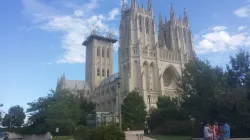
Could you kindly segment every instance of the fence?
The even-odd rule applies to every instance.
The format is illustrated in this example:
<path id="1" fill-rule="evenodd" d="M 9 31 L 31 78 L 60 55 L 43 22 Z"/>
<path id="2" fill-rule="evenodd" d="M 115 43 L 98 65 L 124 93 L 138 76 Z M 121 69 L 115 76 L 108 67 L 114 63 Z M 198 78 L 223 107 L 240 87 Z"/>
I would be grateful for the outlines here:
<path id="1" fill-rule="evenodd" d="M 94 128 L 99 126 L 104 125 L 106 126 L 107 125 L 116 123 L 118 118 L 113 113 L 105 112 L 98 112 L 95 114 L 89 114 L 87 118 L 87 123 L 88 127 L 90 127 Z"/>

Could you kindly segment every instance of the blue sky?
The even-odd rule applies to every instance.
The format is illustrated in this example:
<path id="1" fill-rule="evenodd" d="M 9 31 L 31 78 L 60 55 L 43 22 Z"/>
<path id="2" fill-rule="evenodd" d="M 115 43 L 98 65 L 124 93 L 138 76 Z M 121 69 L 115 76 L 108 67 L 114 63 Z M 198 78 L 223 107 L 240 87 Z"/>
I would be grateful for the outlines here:
<path id="1" fill-rule="evenodd" d="M 91 28 L 97 28 L 101 32 L 111 31 L 118 35 L 120 16 L 120 9 L 121 5 L 120 0 L 21 0 L 2 0 L 0 3 L 0 15 L 1 19 L 0 26 L 1 31 L 0 36 L 0 63 L 1 67 L 0 72 L 0 103 L 4 104 L 3 110 L 7 111 L 10 106 L 16 105 L 20 105 L 27 108 L 27 103 L 47 94 L 50 88 L 55 88 L 57 79 L 64 72 L 68 79 L 74 79 L 85 80 L 85 47 L 81 45 Z M 250 42 L 250 23 L 250 0 L 153 0 L 154 13 L 156 22 L 158 23 L 158 17 L 160 12 L 169 19 L 170 4 L 173 3 L 177 16 L 182 15 L 184 7 L 187 9 L 189 20 L 192 30 L 194 43 L 198 56 L 202 59 L 207 59 L 211 61 L 213 65 L 217 65 L 224 66 L 228 61 L 228 56 L 236 53 L 238 48 L 242 47 L 249 50 Z M 145 6 L 147 5 L 147 0 L 136 0 L 140 5 L 143 1 Z M 115 60 L 115 72 L 119 71 Z M 116 59 L 117 57 L 117 51 L 113 51 Z M 117 50 L 118 45 L 116 43 L 114 49 Z"/>

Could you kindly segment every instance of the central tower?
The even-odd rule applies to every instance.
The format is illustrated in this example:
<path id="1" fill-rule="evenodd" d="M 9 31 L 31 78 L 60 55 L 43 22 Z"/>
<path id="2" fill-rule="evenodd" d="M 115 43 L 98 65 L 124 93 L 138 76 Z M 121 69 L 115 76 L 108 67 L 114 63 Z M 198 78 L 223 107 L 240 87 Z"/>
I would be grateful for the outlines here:
<path id="1" fill-rule="evenodd" d="M 104 78 L 108 77 L 113 74 L 113 68 L 114 70 L 113 63 L 113 45 L 117 40 L 113 38 L 111 32 L 107 37 L 101 36 L 103 35 L 98 35 L 96 31 L 93 31 L 89 37 L 83 42 L 83 45 L 86 46 L 86 63 L 85 68 L 86 66 L 85 76 L 86 81 L 90 84 L 92 91 L 97 87 L 98 87 L 100 83 Z"/>

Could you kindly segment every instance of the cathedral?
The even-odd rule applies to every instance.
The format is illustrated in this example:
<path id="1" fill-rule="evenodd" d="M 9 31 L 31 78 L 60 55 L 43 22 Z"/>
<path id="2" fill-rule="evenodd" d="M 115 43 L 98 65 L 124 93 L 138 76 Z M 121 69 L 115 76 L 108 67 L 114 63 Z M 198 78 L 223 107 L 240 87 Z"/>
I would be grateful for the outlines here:
<path id="1" fill-rule="evenodd" d="M 178 78 L 181 78 L 184 64 L 194 58 L 195 54 L 193 49 L 191 29 L 190 28 L 186 11 L 184 10 L 183 18 L 176 18 L 175 12 L 173 6 L 170 7 L 170 19 L 162 18 L 162 15 L 159 16 L 158 30 L 157 32 L 154 16 L 154 10 L 152 4 L 152 0 L 148 0 L 147 9 L 146 7 L 137 5 L 136 0 L 132 0 L 130 6 L 129 6 L 123 2 L 121 10 L 121 14 L 119 38 L 119 48 L 118 52 L 119 58 L 119 73 L 113 73 L 114 66 L 113 61 L 113 44 L 118 41 L 110 34 L 106 36 L 99 35 L 96 31 L 92 31 L 91 35 L 82 43 L 86 48 L 86 81 L 81 81 L 67 80 L 64 74 L 57 82 L 57 89 L 68 89 L 74 92 L 78 90 L 85 90 L 85 96 L 96 104 L 96 112 L 117 112 L 118 100 L 118 89 L 123 100 L 129 92 L 135 90 L 139 91 L 148 109 L 156 106 L 158 96 L 166 96 L 175 97 Z"/>

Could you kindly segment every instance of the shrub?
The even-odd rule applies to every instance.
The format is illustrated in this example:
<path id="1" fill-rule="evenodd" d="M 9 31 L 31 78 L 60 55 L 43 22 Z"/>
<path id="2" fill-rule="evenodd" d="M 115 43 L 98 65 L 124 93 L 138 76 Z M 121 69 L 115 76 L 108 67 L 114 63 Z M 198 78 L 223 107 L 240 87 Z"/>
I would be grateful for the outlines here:
<path id="1" fill-rule="evenodd" d="M 82 140 L 85 139 L 83 140 L 87 139 L 86 140 L 90 137 L 91 131 L 91 130 L 86 127 L 82 126 L 79 126 L 74 133 L 74 136 L 75 140 Z"/>
<path id="2" fill-rule="evenodd" d="M 169 121 L 165 121 L 164 124 L 161 125 L 152 130 L 151 131 L 150 129 L 151 133 L 159 135 L 181 135 L 186 136 L 191 134 L 192 130 L 192 126 L 190 122 L 184 121 L 168 120 Z"/>
<path id="3" fill-rule="evenodd" d="M 124 132 L 120 131 L 120 129 L 115 125 L 110 125 L 108 126 L 102 126 L 95 129 L 88 129 L 85 127 L 80 127 L 75 131 L 74 138 L 77 140 L 125 140 L 125 136 Z"/>

